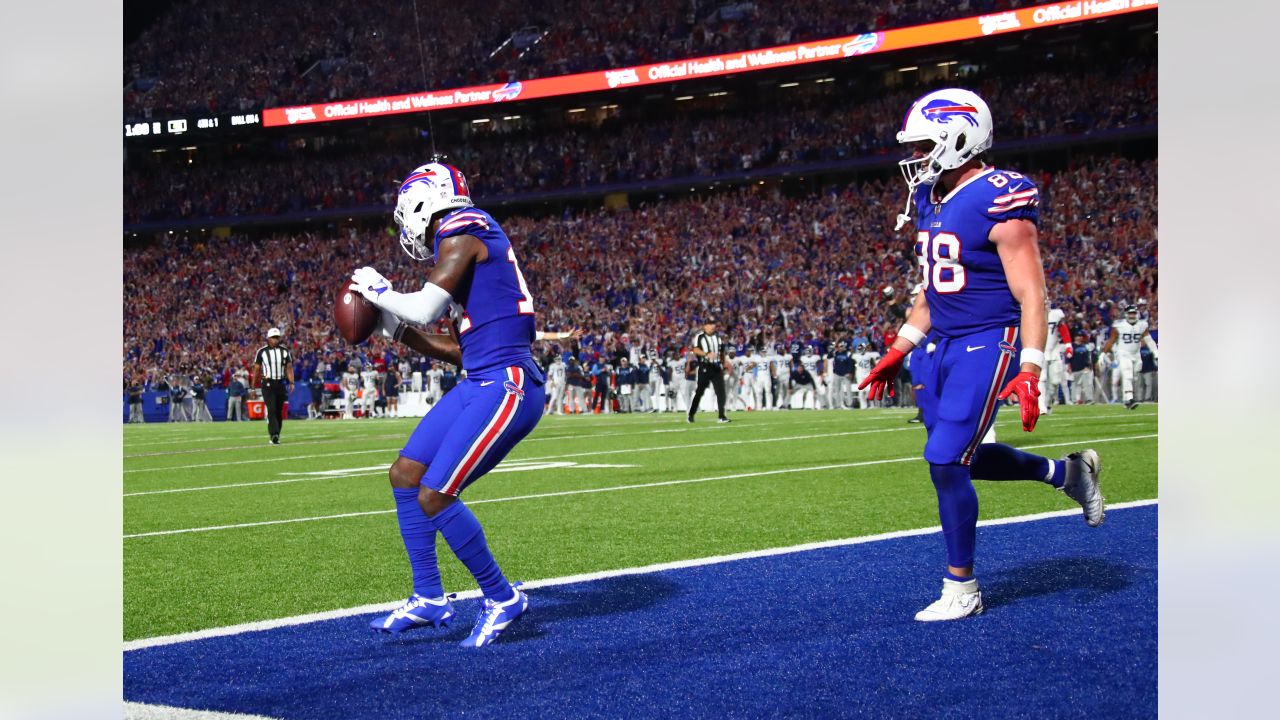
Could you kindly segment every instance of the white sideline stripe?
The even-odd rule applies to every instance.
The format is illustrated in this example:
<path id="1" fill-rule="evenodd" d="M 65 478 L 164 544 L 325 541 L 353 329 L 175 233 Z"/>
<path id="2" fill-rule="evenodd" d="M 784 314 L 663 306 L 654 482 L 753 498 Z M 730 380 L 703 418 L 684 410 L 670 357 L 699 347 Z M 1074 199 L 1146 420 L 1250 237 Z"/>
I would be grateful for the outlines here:
<path id="1" fill-rule="evenodd" d="M 919 455 L 907 457 L 864 461 L 847 463 L 799 467 L 765 471 L 698 478 L 583 489 L 473 500 L 466 503 L 472 505 L 599 493 L 626 490 L 700 483 L 715 481 L 869 466 L 923 460 Z M 225 525 L 145 532 L 123 535 L 124 539 L 173 535 L 267 526 L 395 513 L 394 508 L 374 511 L 367 511 L 329 515 Z M 1026 446 L 1018 448 L 1024 450 L 1083 445 L 1143 439 L 1156 438 L 1157 434 L 1094 439 Z"/>
<path id="2" fill-rule="evenodd" d="M 399 451 L 402 446 L 398 445 L 390 448 L 348 451 L 333 453 L 276 457 L 150 468 L 125 469 L 123 473 L 159 472 L 164 471 L 252 464 L 332 457 L 342 457 L 353 455 Z M 642 448 L 602 452 L 638 452 L 648 450 L 665 450 L 669 449 L 706 447 L 721 444 L 739 444 L 755 442 L 774 442 L 792 439 L 808 439 L 856 434 L 905 431 L 922 429 L 921 424 L 902 428 L 889 428 L 803 436 L 792 436 L 784 438 L 769 438 L 753 440 L 731 441 L 698 445 L 694 444 L 663 447 L 659 448 Z M 1074 424 L 1104 422 L 1110 419 L 1135 417 L 1134 413 L 1109 417 L 1071 419 L 1055 423 L 1055 426 Z M 582 456 L 583 454 L 526 458 L 529 459 L 555 459 Z M 603 434 L 577 436 L 583 439 L 590 439 L 607 436 Z M 997 424 L 1013 424 L 1016 420 L 997 421 Z M 812 421 L 814 422 L 826 422 L 845 418 Z M 747 427 L 764 427 L 765 425 L 752 425 Z M 1140 415 L 1154 415 L 1154 413 L 1141 413 Z M 536 440 L 541 438 L 532 438 L 525 441 Z M 568 439 L 563 436 L 554 439 Z"/>
<path id="3" fill-rule="evenodd" d="M 219 452 L 261 448 L 265 443 L 254 442 L 246 445 L 212 447 L 204 448 L 192 448 L 181 450 L 156 451 L 123 455 L 124 459 L 133 459 Z M 355 440 L 370 440 L 402 438 L 402 433 L 370 436 L 344 437 L 335 435 L 325 436 L 318 436 L 314 439 L 307 439 L 299 440 L 290 436 L 290 446 L 343 443 Z"/>
<path id="4" fill-rule="evenodd" d="M 812 551 L 937 533 L 942 529 L 937 526 L 808 543 L 626 568 L 593 572 L 525 582 L 522 587 L 529 589 L 567 585 L 625 576 L 651 573 Z M 124 652 L 213 638 L 267 630 L 392 610 L 402 604 L 403 599 L 392 602 L 373 604 L 301 615 L 135 640 L 124 643 Z M 983 520 L 978 522 L 979 527 L 1006 525 L 1080 515 L 1078 508 Z M 1158 505 L 1158 498 L 1108 504 L 1107 511 Z M 480 597 L 480 590 L 457 592 L 457 599 L 464 600 Z"/>
<path id="5" fill-rule="evenodd" d="M 156 705 L 124 701 L 122 720 L 277 720 L 266 716 L 212 711 L 197 710 L 161 705 Z"/>
<path id="6" fill-rule="evenodd" d="M 894 428 L 814 434 L 773 438 L 765 438 L 693 444 L 687 444 L 640 448 L 629 448 L 623 449 L 526 458 L 519 460 L 536 460 L 559 459 L 605 454 L 645 452 L 689 448 L 697 448 L 724 445 L 749 444 L 875 433 L 908 431 L 922 429 L 916 426 L 901 428 Z M 381 452 L 398 452 L 402 446 L 397 446 L 393 448 L 298 456 L 268 458 L 177 466 L 125 470 L 124 473 L 137 472 L 149 472 L 249 464 L 329 457 L 334 457 Z"/>
<path id="7" fill-rule="evenodd" d="M 123 497 L 147 496 L 153 495 L 250 487 L 301 482 L 306 481 L 334 479 L 346 479 L 379 475 L 385 473 L 388 466 L 374 466 L 367 468 L 370 472 L 326 476 L 315 473 L 300 473 L 311 477 L 265 481 L 259 481 L 187 488 L 176 488 L 124 493 Z M 584 455 L 619 453 L 666 449 L 671 448 L 642 448 L 633 450 L 622 450 L 600 451 L 567 455 L 514 459 L 510 462 L 520 462 L 544 460 L 553 460 L 571 457 L 580 457 Z M 865 434 L 920 429 L 916 428 L 896 428 L 875 430 L 853 431 L 835 435 L 854 434 Z M 1133 423 L 1115 426 L 1120 427 L 1140 426 L 1144 423 Z M 728 442 L 764 442 L 773 440 L 732 441 Z M 701 447 L 698 445 L 681 445 L 675 447 Z M 1013 419 L 1008 424 L 1020 423 L 1020 419 Z M 1059 426 L 1073 423 L 1064 422 L 1056 424 Z M 648 432 L 671 432 L 665 431 L 646 431 Z"/>

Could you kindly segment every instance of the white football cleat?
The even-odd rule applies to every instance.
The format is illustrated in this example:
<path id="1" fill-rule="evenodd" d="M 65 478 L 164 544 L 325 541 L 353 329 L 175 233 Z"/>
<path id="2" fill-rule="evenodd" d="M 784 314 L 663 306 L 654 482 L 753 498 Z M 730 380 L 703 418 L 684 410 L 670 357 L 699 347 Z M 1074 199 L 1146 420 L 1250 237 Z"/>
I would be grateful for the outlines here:
<path id="1" fill-rule="evenodd" d="M 924 622 L 955 620 L 980 614 L 985 610 L 976 578 L 965 582 L 960 582 L 944 577 L 941 597 L 915 615 L 915 620 Z"/>
<path id="2" fill-rule="evenodd" d="M 1100 457 L 1093 449 L 1086 449 L 1069 455 L 1061 460 L 1066 465 L 1064 486 L 1060 490 L 1065 494 L 1082 505 L 1086 522 L 1090 527 L 1098 527 L 1104 521 L 1105 500 L 1100 491 L 1099 476 L 1101 469 Z"/>

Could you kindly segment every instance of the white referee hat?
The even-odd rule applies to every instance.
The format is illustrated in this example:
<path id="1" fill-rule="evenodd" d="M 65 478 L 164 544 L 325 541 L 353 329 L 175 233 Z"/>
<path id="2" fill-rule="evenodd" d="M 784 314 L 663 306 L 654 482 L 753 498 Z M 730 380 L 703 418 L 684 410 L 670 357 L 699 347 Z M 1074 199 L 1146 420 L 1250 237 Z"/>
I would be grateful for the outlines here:
<path id="1" fill-rule="evenodd" d="M 267 338 L 278 337 L 282 335 L 281 330 L 277 327 L 273 327 L 268 330 L 266 336 Z"/>

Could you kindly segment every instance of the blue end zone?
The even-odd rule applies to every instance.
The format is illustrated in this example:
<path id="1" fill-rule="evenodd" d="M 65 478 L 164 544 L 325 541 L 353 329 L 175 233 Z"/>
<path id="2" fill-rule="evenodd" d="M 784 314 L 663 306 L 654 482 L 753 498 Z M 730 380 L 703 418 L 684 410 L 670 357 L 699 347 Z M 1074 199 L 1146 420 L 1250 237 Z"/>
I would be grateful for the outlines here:
<path id="1" fill-rule="evenodd" d="M 979 529 L 978 548 L 987 614 L 956 623 L 916 624 L 912 615 L 938 595 L 944 550 L 938 534 L 530 590 L 531 611 L 492 647 L 479 651 L 458 648 L 477 609 L 474 601 L 459 604 L 462 622 L 446 631 L 416 630 L 394 639 L 367 631 L 368 615 L 133 651 L 125 654 L 124 693 L 129 701 L 291 718 L 560 717 L 823 717 L 1155 717 L 1157 708 L 1157 508 L 1151 506 L 1110 511 L 1105 526 L 1092 531 L 1076 516 Z"/>

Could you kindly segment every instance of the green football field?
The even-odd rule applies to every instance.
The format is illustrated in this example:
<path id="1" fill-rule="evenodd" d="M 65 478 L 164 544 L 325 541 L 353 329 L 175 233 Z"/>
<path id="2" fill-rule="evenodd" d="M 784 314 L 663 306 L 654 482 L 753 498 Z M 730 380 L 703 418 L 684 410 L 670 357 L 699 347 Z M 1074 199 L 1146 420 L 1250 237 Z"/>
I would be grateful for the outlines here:
<path id="1" fill-rule="evenodd" d="M 709 413 L 690 426 L 677 414 L 546 417 L 495 471 L 471 486 L 463 496 L 481 520 L 495 555 L 511 580 L 532 580 L 937 525 L 934 492 L 921 456 L 924 428 L 906 423 L 913 410 L 736 412 L 730 425 L 717 425 Z M 287 421 L 280 446 L 269 446 L 263 422 L 125 426 L 124 431 L 124 633 L 127 640 L 397 600 L 410 593 L 408 567 L 396 524 L 386 470 L 417 420 Z M 996 426 L 999 440 L 1053 457 L 1092 445 L 1103 457 L 1102 485 L 1108 503 L 1157 497 L 1157 419 L 1154 405 L 1129 412 L 1118 406 L 1057 408 L 1031 435 L 1020 431 L 1015 410 L 1005 410 Z M 977 483 L 983 519 L 1079 507 L 1041 483 Z M 441 570 L 449 592 L 474 588 L 473 581 L 440 540 Z"/>

